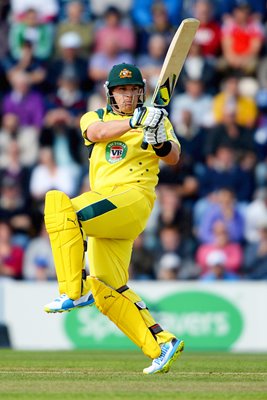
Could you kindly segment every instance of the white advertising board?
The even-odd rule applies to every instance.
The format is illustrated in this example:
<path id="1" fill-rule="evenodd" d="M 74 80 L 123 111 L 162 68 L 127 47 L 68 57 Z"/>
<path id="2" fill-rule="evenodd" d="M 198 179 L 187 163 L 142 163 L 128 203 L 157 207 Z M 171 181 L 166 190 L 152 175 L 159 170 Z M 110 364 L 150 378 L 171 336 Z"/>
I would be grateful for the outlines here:
<path id="1" fill-rule="evenodd" d="M 230 282 L 212 283 L 190 282 L 153 282 L 149 281 L 139 282 L 134 281 L 129 284 L 144 300 L 157 321 L 176 335 L 185 339 L 187 350 L 214 350 L 248 352 L 267 352 L 267 282 Z M 21 282 L 9 280 L 0 280 L 0 320 L 8 326 L 12 348 L 17 349 L 48 350 L 57 350 L 81 348 L 113 349 L 129 349 L 135 347 L 113 324 L 94 307 L 89 307 L 62 314 L 45 314 L 42 306 L 57 296 L 57 284 L 53 282 Z"/>

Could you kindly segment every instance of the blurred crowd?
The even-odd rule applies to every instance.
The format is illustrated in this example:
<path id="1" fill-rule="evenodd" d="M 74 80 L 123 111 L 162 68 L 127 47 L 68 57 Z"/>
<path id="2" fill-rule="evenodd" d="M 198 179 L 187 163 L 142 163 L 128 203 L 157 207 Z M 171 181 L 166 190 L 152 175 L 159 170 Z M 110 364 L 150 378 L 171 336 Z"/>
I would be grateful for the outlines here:
<path id="1" fill-rule="evenodd" d="M 158 198 L 146 230 L 134 243 L 130 272 L 131 279 L 191 280 L 196 279 L 206 281 L 224 280 L 267 279 L 267 16 L 266 1 L 224 0 L 112 0 L 1 0 L 0 11 L 0 275 L 16 279 L 39 280 L 56 279 L 49 240 L 43 224 L 44 196 L 49 189 L 58 189 L 73 197 L 89 189 L 88 166 L 88 154 L 79 129 L 79 119 L 84 112 L 105 106 L 106 100 L 103 85 L 111 66 L 123 62 L 135 63 L 141 70 L 146 80 L 147 104 L 150 100 L 169 44 L 182 18 L 193 17 L 200 19 L 200 25 L 179 79 L 175 94 L 167 110 L 182 147 L 181 162 L 176 166 L 161 165 L 157 190 Z"/>

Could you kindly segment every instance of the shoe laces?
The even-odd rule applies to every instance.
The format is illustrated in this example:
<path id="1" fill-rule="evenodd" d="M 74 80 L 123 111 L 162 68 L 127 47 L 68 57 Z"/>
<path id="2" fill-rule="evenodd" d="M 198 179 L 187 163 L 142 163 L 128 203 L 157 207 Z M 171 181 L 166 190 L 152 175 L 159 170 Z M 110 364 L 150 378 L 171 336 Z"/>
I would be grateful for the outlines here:
<path id="1" fill-rule="evenodd" d="M 54 300 L 55 301 L 59 302 L 60 301 L 66 297 L 66 294 L 61 294 L 59 297 Z"/>
<path id="2" fill-rule="evenodd" d="M 169 347 L 165 344 L 164 343 L 161 347 L 161 353 L 159 357 L 153 360 L 153 364 L 158 364 L 159 366 L 162 362 L 165 356 L 169 349 Z"/>

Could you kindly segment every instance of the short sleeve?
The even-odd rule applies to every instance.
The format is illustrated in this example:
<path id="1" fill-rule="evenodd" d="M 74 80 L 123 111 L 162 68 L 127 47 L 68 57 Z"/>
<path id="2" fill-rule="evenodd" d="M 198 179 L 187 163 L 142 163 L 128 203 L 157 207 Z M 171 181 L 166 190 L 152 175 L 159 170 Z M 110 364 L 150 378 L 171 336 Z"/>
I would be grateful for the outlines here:
<path id="1" fill-rule="evenodd" d="M 80 126 L 83 138 L 84 138 L 85 145 L 89 146 L 92 142 L 89 141 L 86 134 L 88 128 L 91 124 L 96 122 L 101 121 L 101 120 L 97 112 L 91 111 L 86 113 L 81 117 L 80 122 Z"/>

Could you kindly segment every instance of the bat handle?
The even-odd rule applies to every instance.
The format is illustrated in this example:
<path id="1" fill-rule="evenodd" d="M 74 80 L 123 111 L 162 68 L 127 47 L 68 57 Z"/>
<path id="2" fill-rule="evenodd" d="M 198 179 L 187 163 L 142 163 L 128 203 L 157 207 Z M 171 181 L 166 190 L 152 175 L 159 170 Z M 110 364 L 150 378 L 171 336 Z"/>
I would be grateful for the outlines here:
<path id="1" fill-rule="evenodd" d="M 145 150 L 148 148 L 148 143 L 144 141 L 143 141 L 141 145 L 141 147 L 144 151 Z"/>

